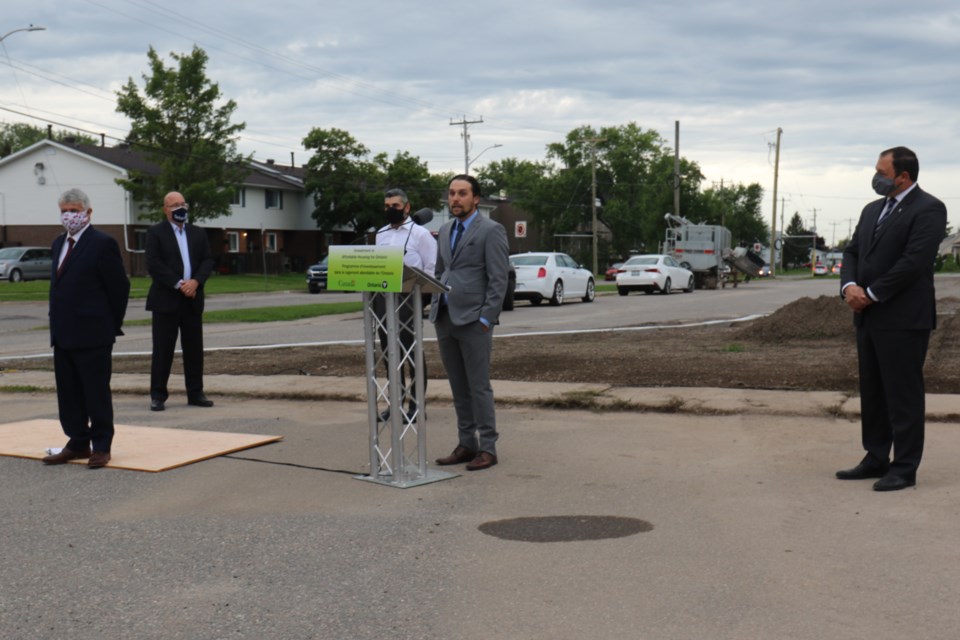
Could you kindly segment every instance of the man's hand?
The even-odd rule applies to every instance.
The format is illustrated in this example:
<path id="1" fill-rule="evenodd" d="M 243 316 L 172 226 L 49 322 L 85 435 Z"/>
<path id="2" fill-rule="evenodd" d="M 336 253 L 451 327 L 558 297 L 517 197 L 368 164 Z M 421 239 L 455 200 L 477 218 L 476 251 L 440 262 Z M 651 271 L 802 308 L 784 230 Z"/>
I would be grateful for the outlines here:
<path id="1" fill-rule="evenodd" d="M 857 285 L 851 285 L 845 289 L 844 294 L 845 301 L 850 308 L 856 312 L 860 312 L 868 306 L 874 301 L 869 297 L 864 289 Z"/>
<path id="2" fill-rule="evenodd" d="M 194 279 L 189 279 L 191 280 L 184 281 L 180 288 L 181 293 L 185 296 L 192 299 L 196 297 L 196 293 L 199 287 L 199 282 Z"/>

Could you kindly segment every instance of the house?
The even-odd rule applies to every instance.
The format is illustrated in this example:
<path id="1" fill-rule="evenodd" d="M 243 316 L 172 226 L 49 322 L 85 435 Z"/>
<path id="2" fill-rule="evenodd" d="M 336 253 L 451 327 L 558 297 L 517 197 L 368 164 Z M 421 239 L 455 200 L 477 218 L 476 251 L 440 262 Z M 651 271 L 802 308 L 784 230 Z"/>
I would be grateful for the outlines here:
<path id="1" fill-rule="evenodd" d="M 0 159 L 0 246 L 49 245 L 61 231 L 57 203 L 58 196 L 68 188 L 79 187 L 91 197 L 93 225 L 117 239 L 130 275 L 146 275 L 144 252 L 146 230 L 155 220 L 150 213 L 159 211 L 161 202 L 144 211 L 117 182 L 116 178 L 127 178 L 132 170 L 149 173 L 158 171 L 145 154 L 122 144 L 112 147 L 59 142 L 47 139 Z M 269 159 L 265 162 L 251 162 L 249 175 L 235 194 L 230 215 L 200 222 L 196 225 L 205 229 L 220 271 L 233 273 L 303 271 L 326 253 L 327 240 L 312 217 L 313 200 L 304 190 L 304 171 L 302 167 L 282 166 Z"/>

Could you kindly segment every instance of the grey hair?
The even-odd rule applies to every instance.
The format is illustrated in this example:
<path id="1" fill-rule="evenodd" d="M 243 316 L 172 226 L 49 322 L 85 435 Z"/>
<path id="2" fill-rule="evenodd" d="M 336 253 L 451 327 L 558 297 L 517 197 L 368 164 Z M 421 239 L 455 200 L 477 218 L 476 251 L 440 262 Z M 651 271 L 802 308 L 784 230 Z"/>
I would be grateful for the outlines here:
<path id="1" fill-rule="evenodd" d="M 68 204 L 80 204 L 86 210 L 90 209 L 90 198 L 85 192 L 78 188 L 71 188 L 64 192 L 60 197 L 58 201 L 59 205 Z"/>
<path id="2" fill-rule="evenodd" d="M 397 188 L 391 188 L 385 192 L 384 197 L 387 198 L 397 197 L 401 198 L 403 204 L 405 205 L 409 203 L 408 195 L 401 189 Z"/>

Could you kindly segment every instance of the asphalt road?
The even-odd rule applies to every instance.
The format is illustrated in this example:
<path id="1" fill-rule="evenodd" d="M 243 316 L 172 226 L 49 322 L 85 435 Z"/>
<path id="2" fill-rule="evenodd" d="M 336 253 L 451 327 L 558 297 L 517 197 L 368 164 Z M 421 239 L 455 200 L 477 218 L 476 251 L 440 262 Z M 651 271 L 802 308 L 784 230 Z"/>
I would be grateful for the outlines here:
<path id="1" fill-rule="evenodd" d="M 662 295 L 632 294 L 623 298 L 615 294 L 599 295 L 594 303 L 571 302 L 559 307 L 518 302 L 513 312 L 503 312 L 496 336 L 556 331 L 580 331 L 655 324 L 692 323 L 768 314 L 798 298 L 837 294 L 838 280 L 831 278 L 817 279 L 788 277 L 771 280 L 754 280 L 739 287 Z M 210 349 L 280 345 L 361 342 L 363 337 L 360 313 L 355 313 L 294 321 L 258 324 L 243 323 L 209 324 L 205 326 L 205 348 Z M 50 354 L 47 332 L 39 328 L 47 325 L 46 302 L 4 303 L 0 305 L 0 360 L 21 357 L 45 356 Z M 359 294 L 329 293 L 312 295 L 302 292 L 211 296 L 206 304 L 209 310 L 360 300 Z M 150 326 L 129 326 L 115 345 L 115 353 L 149 353 L 151 349 Z M 937 277 L 938 295 L 960 295 L 960 278 L 951 274 Z M 141 299 L 132 301 L 127 317 L 131 320 L 148 317 Z M 433 326 L 426 321 L 423 332 L 427 339 L 433 338 Z"/>

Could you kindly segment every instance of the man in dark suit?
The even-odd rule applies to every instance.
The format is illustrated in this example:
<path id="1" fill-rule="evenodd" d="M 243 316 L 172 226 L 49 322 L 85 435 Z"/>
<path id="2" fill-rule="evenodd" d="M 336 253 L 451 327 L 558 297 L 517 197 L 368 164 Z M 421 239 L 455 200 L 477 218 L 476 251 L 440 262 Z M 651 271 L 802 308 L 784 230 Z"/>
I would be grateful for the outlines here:
<path id="1" fill-rule="evenodd" d="M 450 455 L 436 460 L 438 465 L 467 464 L 466 469 L 471 471 L 485 469 L 497 464 L 496 443 L 498 439 L 493 392 L 490 382 L 490 366 L 493 330 L 498 321 L 507 286 L 509 255 L 506 233 L 502 225 L 481 215 L 478 209 L 481 196 L 480 184 L 471 176 L 461 175 L 453 177 L 448 186 L 448 207 L 455 219 L 443 226 L 439 232 L 436 276 L 451 289 L 448 294 L 434 294 L 431 306 L 431 320 L 435 325 L 440 354 L 448 375 L 457 416 L 459 443 Z"/>
<path id="2" fill-rule="evenodd" d="M 88 468 L 99 468 L 109 464 L 114 433 L 113 409 L 110 385 L 112 348 L 117 336 L 123 334 L 121 329 L 127 306 L 130 285 L 116 240 L 89 225 L 92 210 L 88 196 L 80 189 L 69 189 L 59 199 L 61 220 L 66 232 L 55 239 L 52 245 L 53 259 L 49 300 L 49 313 L 60 423 L 68 441 L 61 452 L 42 458 L 46 465 L 63 464 L 75 459 L 88 459 Z"/>
<path id="3" fill-rule="evenodd" d="M 915 153 L 902 146 L 881 152 L 872 185 L 883 198 L 865 206 L 852 239 L 844 252 L 841 273 L 841 295 L 854 312 L 859 363 L 862 427 L 862 442 L 867 454 L 856 467 L 835 473 L 839 479 L 879 478 L 872 487 L 878 491 L 892 491 L 914 486 L 924 444 L 925 404 L 923 369 L 931 330 L 935 328 L 936 317 L 933 267 L 939 244 L 945 235 L 947 213 L 944 203 L 920 189 L 916 182 L 920 166 Z"/>
<path id="4" fill-rule="evenodd" d="M 205 231 L 187 223 L 188 212 L 186 202 L 179 192 L 171 192 L 164 197 L 163 208 L 166 220 L 149 228 L 146 237 L 146 259 L 148 272 L 152 279 L 145 308 L 152 313 L 151 411 L 163 411 L 168 397 L 167 385 L 172 365 L 178 333 L 181 341 L 188 404 L 203 407 L 213 406 L 213 402 L 206 397 L 203 390 L 203 358 L 202 314 L 204 307 L 204 283 L 212 273 L 214 262 Z"/>

